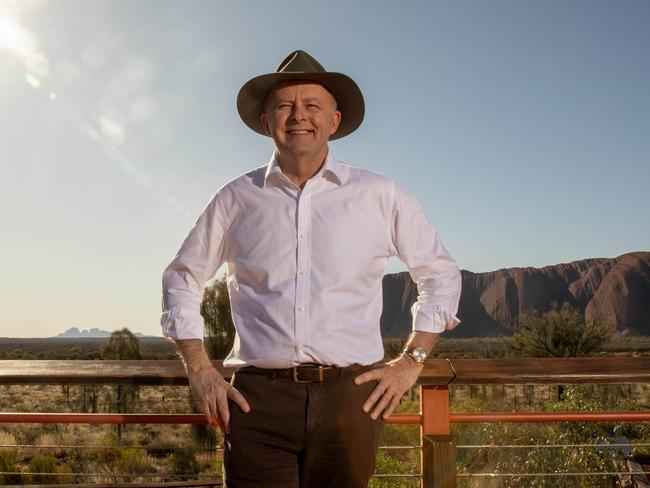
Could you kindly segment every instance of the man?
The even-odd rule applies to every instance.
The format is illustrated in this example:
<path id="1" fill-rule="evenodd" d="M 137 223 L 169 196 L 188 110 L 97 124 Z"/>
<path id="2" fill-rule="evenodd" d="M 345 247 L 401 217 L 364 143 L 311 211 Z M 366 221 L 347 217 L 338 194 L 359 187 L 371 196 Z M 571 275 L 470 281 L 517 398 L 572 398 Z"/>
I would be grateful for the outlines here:
<path id="1" fill-rule="evenodd" d="M 440 332 L 455 327 L 461 280 L 456 262 L 450 257 L 417 201 L 391 179 L 334 159 L 327 141 L 350 134 L 360 125 L 364 114 L 363 96 L 355 82 L 344 74 L 329 72 L 304 51 L 294 51 L 280 65 L 276 72 L 255 77 L 242 86 L 237 101 L 240 117 L 253 131 L 272 138 L 276 147 L 271 162 L 227 183 L 216 192 L 163 275 L 163 333 L 176 341 L 185 362 L 189 382 L 210 424 L 225 431 L 224 480 L 227 487 L 366 487 L 373 470 L 382 425 L 417 378 Z M 397 255 L 408 267 L 419 290 L 418 300 L 413 306 L 413 333 L 402 356 L 384 364 L 379 322 L 382 306 L 382 275 L 388 257 Z M 238 369 L 229 385 L 211 365 L 202 343 L 204 325 L 199 312 L 205 282 L 212 278 L 222 263 L 227 263 L 227 281 L 236 333 L 235 343 L 224 364 Z"/>

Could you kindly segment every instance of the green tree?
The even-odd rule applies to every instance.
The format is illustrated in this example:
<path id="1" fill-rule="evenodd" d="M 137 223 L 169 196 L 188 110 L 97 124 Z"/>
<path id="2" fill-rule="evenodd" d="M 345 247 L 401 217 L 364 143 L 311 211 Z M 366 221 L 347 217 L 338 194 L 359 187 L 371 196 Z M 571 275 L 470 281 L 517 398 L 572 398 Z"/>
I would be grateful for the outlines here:
<path id="1" fill-rule="evenodd" d="M 537 357 L 583 357 L 599 349 L 613 335 L 613 328 L 599 320 L 585 321 L 580 312 L 566 302 L 560 307 L 554 306 L 552 310 L 542 314 L 535 312 L 522 315 L 509 344 L 511 351 L 520 356 Z"/>
<path id="2" fill-rule="evenodd" d="M 101 358 L 104 360 L 137 360 L 142 359 L 140 348 L 140 343 L 138 339 L 127 327 L 113 331 L 106 344 L 101 347 Z"/>
<path id="3" fill-rule="evenodd" d="M 68 351 L 66 355 L 68 360 L 69 359 L 73 359 L 71 360 L 79 359 L 81 355 L 81 348 L 79 347 L 73 347 L 68 350 Z"/>
<path id="4" fill-rule="evenodd" d="M 142 355 L 140 351 L 140 343 L 137 337 L 127 328 L 113 331 L 106 344 L 101 347 L 101 358 L 104 360 L 138 360 L 142 359 Z M 137 400 L 139 395 L 138 387 L 133 385 L 118 385 L 110 389 L 111 393 L 109 397 L 111 403 L 116 403 L 118 413 L 127 413 L 132 411 L 133 405 Z M 123 424 L 116 424 L 117 434 L 118 440 L 122 438 Z"/>
<path id="5" fill-rule="evenodd" d="M 205 346 L 210 358 L 215 359 L 222 359 L 226 357 L 233 345 L 235 334 L 235 330 L 232 318 L 226 278 L 225 276 L 205 288 L 200 311 L 204 321 Z"/>
<path id="6" fill-rule="evenodd" d="M 204 320 L 204 342 L 208 355 L 212 359 L 224 359 L 232 348 L 235 335 L 235 330 L 231 312 L 226 275 L 215 281 L 209 286 L 205 288 L 200 312 Z M 204 424 L 192 424 L 191 429 L 192 437 L 196 445 L 211 448 L 218 444 L 220 438 L 213 429 Z M 197 413 L 202 411 L 190 391 L 188 398 L 189 404 L 192 411 Z"/>

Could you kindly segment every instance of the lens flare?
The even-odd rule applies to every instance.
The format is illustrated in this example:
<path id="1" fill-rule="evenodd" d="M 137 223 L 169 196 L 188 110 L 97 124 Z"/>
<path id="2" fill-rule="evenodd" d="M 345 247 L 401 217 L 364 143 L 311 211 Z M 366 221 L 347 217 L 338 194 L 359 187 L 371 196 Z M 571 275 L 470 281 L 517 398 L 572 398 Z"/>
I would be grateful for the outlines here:
<path id="1" fill-rule="evenodd" d="M 45 4 L 45 0 L 0 0 L 0 57 L 7 57 L 11 65 L 22 67 L 25 83 L 52 101 L 56 101 L 56 106 L 78 130 L 80 134 L 99 145 L 122 172 L 144 190 L 157 186 L 151 175 L 126 157 L 122 150 L 129 124 L 147 125 L 156 120 L 161 110 L 161 103 L 147 90 L 156 73 L 152 62 L 144 58 L 130 60 L 119 74 L 112 79 L 104 93 L 108 99 L 89 117 L 84 116 L 71 96 L 71 90 L 81 91 L 91 85 L 92 78 L 88 70 L 104 66 L 112 50 L 119 48 L 124 42 L 122 33 L 107 35 L 96 39 L 83 49 L 79 60 L 70 58 L 52 58 L 52 73 L 50 69 L 50 62 L 36 35 L 22 23 L 27 23 L 27 14 L 32 14 Z M 186 206 L 182 205 L 174 195 L 167 196 L 167 190 L 158 185 L 157 195 L 168 200 L 169 204 L 188 219 L 192 217 Z M 161 142 L 169 140 L 173 135 L 173 127 L 168 122 L 156 124 L 151 131 L 154 138 Z M 64 86 L 69 90 L 55 93 L 49 85 L 55 81 Z M 112 109 L 115 105 L 126 108 L 126 112 Z"/>
<path id="2" fill-rule="evenodd" d="M 33 88 L 39 88 L 41 83 L 39 79 L 35 76 L 31 74 L 27 74 L 25 78 L 25 81 Z"/>
<path id="3" fill-rule="evenodd" d="M 22 26 L 15 10 L 7 6 L 0 5 L 0 52 L 4 52 L 21 63 L 27 72 L 31 73 L 35 73 L 35 77 L 43 78 L 49 75 L 49 62 L 46 56 L 39 50 L 37 41 L 34 35 Z"/>

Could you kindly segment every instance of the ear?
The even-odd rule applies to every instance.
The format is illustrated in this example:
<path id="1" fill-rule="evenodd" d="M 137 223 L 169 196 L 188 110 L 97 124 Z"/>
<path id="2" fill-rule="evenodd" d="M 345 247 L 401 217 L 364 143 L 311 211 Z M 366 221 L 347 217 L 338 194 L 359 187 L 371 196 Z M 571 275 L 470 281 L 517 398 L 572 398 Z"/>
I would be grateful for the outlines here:
<path id="1" fill-rule="evenodd" d="M 270 125 L 269 127 L 268 118 L 265 112 L 262 112 L 260 116 L 261 123 L 265 133 L 267 136 L 271 136 Z"/>
<path id="2" fill-rule="evenodd" d="M 342 119 L 342 115 L 340 111 L 337 110 L 333 112 L 331 119 L 331 123 L 329 135 L 333 135 L 337 130 L 339 126 Z"/>

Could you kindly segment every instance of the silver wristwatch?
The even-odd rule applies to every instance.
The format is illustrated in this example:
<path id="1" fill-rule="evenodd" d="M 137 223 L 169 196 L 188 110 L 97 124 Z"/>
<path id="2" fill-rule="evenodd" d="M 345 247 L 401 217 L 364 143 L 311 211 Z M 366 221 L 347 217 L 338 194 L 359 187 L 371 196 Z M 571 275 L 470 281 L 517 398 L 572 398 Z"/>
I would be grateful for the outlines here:
<path id="1" fill-rule="evenodd" d="M 418 363 L 422 364 L 426 362 L 428 358 L 428 353 L 424 348 L 420 347 L 416 347 L 410 346 L 403 351 L 410 356 L 414 360 Z"/>

